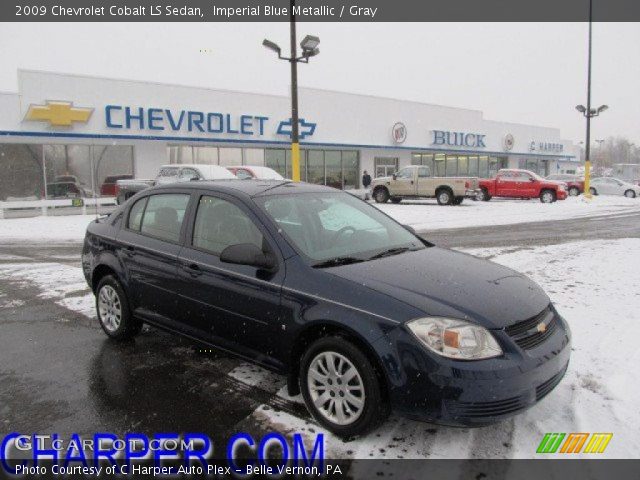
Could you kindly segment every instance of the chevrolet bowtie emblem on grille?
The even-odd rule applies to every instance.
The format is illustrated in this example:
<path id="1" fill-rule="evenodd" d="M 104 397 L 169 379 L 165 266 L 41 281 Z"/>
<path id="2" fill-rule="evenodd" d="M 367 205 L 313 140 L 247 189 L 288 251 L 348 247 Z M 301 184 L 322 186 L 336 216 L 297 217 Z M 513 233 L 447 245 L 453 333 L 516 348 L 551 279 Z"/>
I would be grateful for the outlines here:
<path id="1" fill-rule="evenodd" d="M 536 330 L 540 333 L 544 333 L 546 331 L 547 327 L 547 326 L 543 321 L 536 326 Z"/>
<path id="2" fill-rule="evenodd" d="M 85 123 L 89 120 L 94 108 L 73 107 L 73 102 L 51 101 L 47 101 L 46 105 L 37 105 L 31 104 L 25 116 L 25 120 L 34 121 L 47 121 L 52 126 L 72 126 L 73 122 L 80 122 Z"/>

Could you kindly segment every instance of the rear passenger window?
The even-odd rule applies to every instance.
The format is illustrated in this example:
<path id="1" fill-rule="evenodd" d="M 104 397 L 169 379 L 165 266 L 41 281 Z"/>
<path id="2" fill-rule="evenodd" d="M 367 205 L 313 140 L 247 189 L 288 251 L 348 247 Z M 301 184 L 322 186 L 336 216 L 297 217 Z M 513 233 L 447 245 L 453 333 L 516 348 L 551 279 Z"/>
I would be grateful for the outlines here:
<path id="1" fill-rule="evenodd" d="M 146 203 L 148 197 L 146 197 L 137 201 L 132 207 L 129 214 L 128 228 L 136 231 L 140 231 L 142 217 Z"/>
<path id="2" fill-rule="evenodd" d="M 190 196 L 186 194 L 160 194 L 149 196 L 144 214 L 142 218 L 141 232 L 148 235 L 164 240 L 175 242 L 179 240 L 181 228 L 187 206 Z"/>
<path id="3" fill-rule="evenodd" d="M 251 243 L 262 249 L 263 236 L 252 220 L 237 206 L 225 200 L 209 196 L 202 196 L 199 204 L 195 221 L 193 239 L 193 246 L 218 255 L 227 247 L 233 245 Z"/>

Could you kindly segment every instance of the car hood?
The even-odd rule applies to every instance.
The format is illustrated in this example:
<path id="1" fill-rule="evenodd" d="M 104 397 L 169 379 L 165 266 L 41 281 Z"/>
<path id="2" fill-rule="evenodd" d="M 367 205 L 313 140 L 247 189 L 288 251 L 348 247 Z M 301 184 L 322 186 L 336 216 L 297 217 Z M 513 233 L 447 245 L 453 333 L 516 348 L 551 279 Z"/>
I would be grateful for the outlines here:
<path id="1" fill-rule="evenodd" d="M 378 177 L 373 179 L 372 182 L 372 183 L 377 182 L 388 182 L 392 180 L 394 178 L 391 176 L 388 176 L 384 177 Z"/>
<path id="2" fill-rule="evenodd" d="M 328 272 L 418 309 L 428 316 L 448 316 L 468 320 L 491 329 L 499 329 L 539 314 L 551 302 L 545 292 L 534 282 L 524 275 L 503 266 L 462 253 L 436 247 L 424 249 L 370 261 L 327 269 Z"/>

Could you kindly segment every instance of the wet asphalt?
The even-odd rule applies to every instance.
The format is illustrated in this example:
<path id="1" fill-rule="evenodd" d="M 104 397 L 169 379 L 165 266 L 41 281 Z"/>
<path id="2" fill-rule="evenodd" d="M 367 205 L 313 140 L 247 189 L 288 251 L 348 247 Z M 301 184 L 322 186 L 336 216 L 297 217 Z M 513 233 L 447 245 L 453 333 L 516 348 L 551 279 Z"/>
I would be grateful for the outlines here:
<path id="1" fill-rule="evenodd" d="M 250 386 L 227 374 L 244 362 L 223 353 L 201 353 L 202 345 L 149 328 L 132 342 L 116 343 L 107 339 L 94 319 L 60 306 L 50 298 L 43 298 L 37 285 L 0 277 L 0 435 L 12 432 L 55 432 L 65 435 L 76 433 L 89 436 L 96 432 L 111 432 L 121 436 L 131 431 L 150 434 L 157 432 L 206 432 L 216 445 L 224 445 L 234 433 L 245 431 L 257 438 L 274 429 L 284 430 L 286 426 L 274 426 L 260 420 L 254 413 L 258 407 L 288 412 L 307 423 L 313 433 L 314 426 L 302 405 L 280 398 L 275 392 L 284 385 L 284 379 L 276 379 L 265 387 Z M 640 214 L 633 214 L 539 223 L 420 232 L 423 236 L 437 245 L 458 248 L 546 245 L 578 240 L 604 238 L 640 237 Z M 79 267 L 80 244 L 20 244 L 0 245 L 0 268 L 5 264 L 50 262 Z M 69 295 L 87 296 L 88 288 Z"/>

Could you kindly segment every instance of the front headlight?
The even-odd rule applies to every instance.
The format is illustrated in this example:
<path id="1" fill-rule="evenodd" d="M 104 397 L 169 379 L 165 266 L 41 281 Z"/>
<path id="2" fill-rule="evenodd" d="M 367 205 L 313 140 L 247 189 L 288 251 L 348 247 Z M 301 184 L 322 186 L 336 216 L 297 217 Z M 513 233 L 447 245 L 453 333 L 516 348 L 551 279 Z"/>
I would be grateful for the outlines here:
<path id="1" fill-rule="evenodd" d="M 418 339 L 433 352 L 445 357 L 462 360 L 477 360 L 495 357 L 503 354 L 502 350 L 490 332 L 485 328 L 462 320 L 438 317 L 427 317 L 410 321 L 406 325 Z"/>

